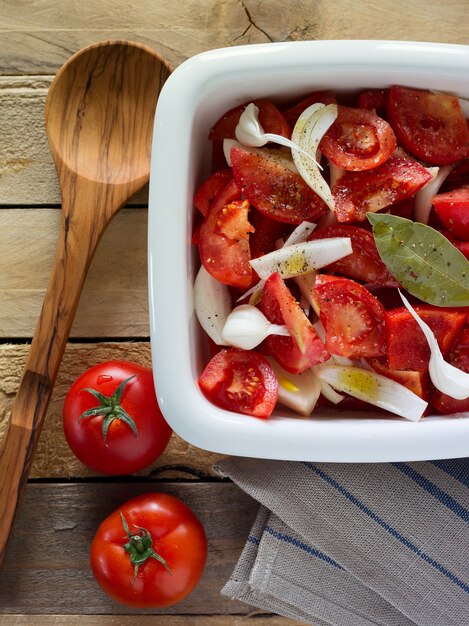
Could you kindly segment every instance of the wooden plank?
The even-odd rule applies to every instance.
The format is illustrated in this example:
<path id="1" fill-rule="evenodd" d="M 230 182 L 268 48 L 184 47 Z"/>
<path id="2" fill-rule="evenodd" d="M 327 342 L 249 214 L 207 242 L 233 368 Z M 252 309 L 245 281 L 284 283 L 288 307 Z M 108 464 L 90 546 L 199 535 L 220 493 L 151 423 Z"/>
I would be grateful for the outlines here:
<path id="1" fill-rule="evenodd" d="M 231 483 L 189 483 L 139 484 L 129 482 L 110 484 L 30 484 L 27 488 L 0 577 L 0 607 L 3 614 L 155 614 L 248 614 L 251 607 L 220 596 L 220 589 L 229 577 L 246 539 L 257 509 L 257 503 Z M 89 545 L 100 522 L 123 502 L 132 497 L 152 490 L 165 492 L 177 496 L 193 509 L 205 528 L 209 545 L 207 566 L 197 589 L 178 605 L 164 609 L 134 610 L 114 602 L 103 593 L 95 581 L 89 567 Z"/>
<path id="2" fill-rule="evenodd" d="M 62 410 L 64 399 L 72 383 L 83 371 L 97 363 L 113 359 L 120 359 L 138 362 L 147 367 L 151 367 L 150 345 L 146 342 L 104 342 L 84 344 L 68 344 L 66 349 L 36 452 L 30 478 L 90 477 L 96 475 L 81 464 L 72 454 L 63 435 L 62 422 Z M 191 478 L 214 476 L 212 465 L 221 456 L 192 446 L 174 434 L 168 447 L 158 460 L 140 474 L 161 479 L 178 477 Z M 5 345 L 0 345 L 0 442 L 9 417 L 9 409 L 17 389 L 28 349 L 26 345 Z"/>
<path id="3" fill-rule="evenodd" d="M 52 76 L 20 77 L 8 77 L 0 76 L 0 205 L 19 205 L 60 204 L 61 198 L 54 165 L 49 150 L 44 124 L 44 109 L 46 97 Z M 149 190 L 146 188 L 132 198 L 129 204 L 146 204 Z M 4 57 L 0 54 L 0 61 Z"/>
<path id="4" fill-rule="evenodd" d="M 80 48 L 101 39 L 126 38 L 142 42 L 154 47 L 174 65 L 195 54 L 211 48 L 248 43 L 302 39 L 343 39 L 350 38 L 399 39 L 464 43 L 468 42 L 468 35 L 461 27 L 469 16 L 468 3 L 460 0 L 415 0 L 410 4 L 405 0 L 396 0 L 392 3 L 382 0 L 364 0 L 358 3 L 351 0 L 270 0 L 266 2 L 259 0 L 188 0 L 184 2 L 141 0 L 123 3 L 118 0 L 106 0 L 105 4 L 82 3 L 77 0 L 51 0 L 41 4 L 41 11 L 31 11 L 28 3 L 18 3 L 13 0 L 3 0 L 1 24 L 2 52 L 0 63 L 0 74 L 52 74 L 74 52 Z"/>
<path id="5" fill-rule="evenodd" d="M 249 615 L 202 615 L 172 616 L 168 615 L 160 616 L 116 616 L 96 615 L 92 616 L 52 615 L 3 615 L 1 622 L 1 626 L 301 626 L 305 623 L 274 615 L 265 615 L 254 612 Z"/>
<path id="6" fill-rule="evenodd" d="M 99 244 L 88 274 L 71 333 L 71 337 L 149 337 L 147 273 L 147 211 L 143 209 L 123 209 L 111 223 Z M 30 338 L 33 334 L 42 304 L 55 254 L 61 216 L 60 209 L 0 209 L 0 338 Z"/>

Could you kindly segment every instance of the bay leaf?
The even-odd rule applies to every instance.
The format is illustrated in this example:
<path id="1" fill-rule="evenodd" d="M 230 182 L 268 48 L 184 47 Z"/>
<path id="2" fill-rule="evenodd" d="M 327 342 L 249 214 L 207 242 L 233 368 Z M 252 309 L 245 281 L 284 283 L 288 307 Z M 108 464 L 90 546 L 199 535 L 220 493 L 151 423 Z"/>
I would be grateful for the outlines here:
<path id="1" fill-rule="evenodd" d="M 426 303 L 442 307 L 450 307 L 469 306 L 469 261 L 444 235 L 427 225 L 389 214 L 368 213 L 367 217 L 373 227 L 373 232 L 378 251 L 383 261 L 400 284 L 410 293 Z"/>

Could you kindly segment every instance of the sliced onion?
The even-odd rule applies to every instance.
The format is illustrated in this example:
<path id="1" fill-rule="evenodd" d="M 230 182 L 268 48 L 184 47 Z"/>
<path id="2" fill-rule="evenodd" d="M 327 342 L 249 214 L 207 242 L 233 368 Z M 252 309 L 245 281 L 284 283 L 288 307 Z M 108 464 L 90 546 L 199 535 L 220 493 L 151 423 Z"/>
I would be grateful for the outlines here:
<path id="1" fill-rule="evenodd" d="M 297 375 L 292 374 L 283 369 L 273 358 L 267 357 L 273 368 L 278 380 L 278 402 L 290 408 L 299 414 L 306 417 L 310 416 L 318 400 L 321 390 L 320 382 L 313 371 L 309 370 Z"/>
<path id="2" fill-rule="evenodd" d="M 311 159 L 318 165 L 312 154 L 302 148 L 284 136 L 272 133 L 265 133 L 258 119 L 259 109 L 254 103 L 250 103 L 245 108 L 239 119 L 238 123 L 235 130 L 235 135 L 238 141 L 243 145 L 249 147 L 261 147 L 270 141 L 291 149 L 297 150 L 305 155 L 309 159 Z"/>
<path id="3" fill-rule="evenodd" d="M 194 282 L 194 309 L 198 320 L 202 327 L 211 339 L 218 345 L 230 345 L 222 338 L 222 333 L 225 322 L 231 310 L 231 299 L 229 288 L 225 285 L 221 283 L 208 273 L 205 268 L 201 266 Z"/>
<path id="4" fill-rule="evenodd" d="M 414 220 L 427 225 L 432 205 L 432 199 L 438 192 L 441 186 L 448 175 L 451 172 L 452 166 L 448 165 L 441 167 L 434 167 L 426 168 L 433 178 L 427 183 L 416 193 L 415 197 Z"/>
<path id="5" fill-rule="evenodd" d="M 318 373 L 319 379 L 328 383 L 337 390 L 396 414 L 412 421 L 418 421 L 422 416 L 427 406 L 426 402 L 406 387 L 382 375 L 358 367 L 342 366 L 324 366 Z"/>
<path id="6" fill-rule="evenodd" d="M 307 108 L 300 116 L 295 125 L 292 136 L 292 141 L 303 149 L 307 151 L 312 155 L 316 155 L 320 141 L 337 117 L 338 109 L 336 104 L 325 105 L 321 103 L 316 103 Z M 307 157 L 301 152 L 292 148 L 292 154 L 294 162 L 300 174 L 307 184 L 321 197 L 331 210 L 334 210 L 335 204 L 330 188 L 321 173 L 318 167 L 311 159 Z"/>
<path id="7" fill-rule="evenodd" d="M 312 233 L 316 227 L 316 224 L 308 221 L 303 221 L 296 227 L 286 240 L 280 247 L 286 247 L 294 244 L 299 243 L 305 242 Z"/>
<path id="8" fill-rule="evenodd" d="M 458 400 L 463 400 L 469 397 L 469 373 L 464 372 L 444 360 L 436 338 L 429 326 L 420 318 L 403 294 L 399 291 L 402 300 L 404 304 L 416 321 L 424 334 L 430 349 L 429 373 L 431 381 L 438 390 L 451 397 Z"/>
<path id="9" fill-rule="evenodd" d="M 248 304 L 235 307 L 228 316 L 224 325 L 222 333 L 222 337 L 228 344 L 246 350 L 251 350 L 260 344 L 264 339 L 270 335 L 274 335 L 291 336 L 285 325 L 279 325 L 270 323 L 263 313 L 254 306 Z"/>
<path id="10" fill-rule="evenodd" d="M 300 289 L 302 296 L 308 303 L 313 310 L 318 314 L 316 304 L 313 298 L 313 292 L 315 283 L 316 275 L 316 270 L 309 273 L 301 276 L 295 277 L 295 281 L 298 285 Z"/>
<path id="11" fill-rule="evenodd" d="M 277 272 L 285 279 L 305 274 L 328 265 L 352 253 L 351 241 L 349 237 L 337 237 L 317 240 L 294 244 L 271 252 L 258 258 L 250 260 L 250 263 L 261 279 L 266 279 L 273 273 Z"/>

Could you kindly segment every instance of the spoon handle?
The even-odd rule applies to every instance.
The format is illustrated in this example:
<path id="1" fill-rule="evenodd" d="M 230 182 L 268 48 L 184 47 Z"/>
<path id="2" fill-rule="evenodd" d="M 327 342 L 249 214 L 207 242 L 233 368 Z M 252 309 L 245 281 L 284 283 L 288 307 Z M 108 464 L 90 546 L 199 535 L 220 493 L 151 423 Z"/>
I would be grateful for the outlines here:
<path id="1" fill-rule="evenodd" d="M 0 564 L 3 559 L 19 502 L 28 477 L 34 453 L 78 303 L 84 281 L 97 241 L 97 237 L 80 236 L 81 232 L 73 227 L 67 211 L 64 216 L 55 260 L 39 319 L 36 327 L 18 391 L 12 407 L 11 418 L 0 453 Z"/>

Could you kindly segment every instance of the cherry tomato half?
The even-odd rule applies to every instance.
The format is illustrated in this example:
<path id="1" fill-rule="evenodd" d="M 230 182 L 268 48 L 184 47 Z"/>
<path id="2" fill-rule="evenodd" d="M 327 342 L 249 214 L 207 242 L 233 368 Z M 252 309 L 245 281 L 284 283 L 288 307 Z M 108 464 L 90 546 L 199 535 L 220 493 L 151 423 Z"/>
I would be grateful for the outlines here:
<path id="1" fill-rule="evenodd" d="M 463 187 L 458 189 L 434 196 L 432 202 L 438 216 L 443 224 L 452 232 L 454 236 L 464 241 L 469 241 L 469 187 Z"/>
<path id="2" fill-rule="evenodd" d="M 63 424 L 65 436 L 72 451 L 79 460 L 91 469 L 104 474 L 121 475 L 132 473 L 145 468 L 161 455 L 168 443 L 172 433 L 159 408 L 155 392 L 152 371 L 138 364 L 124 361 L 109 361 L 91 367 L 74 382 L 66 397 L 63 410 Z"/>
<path id="3" fill-rule="evenodd" d="M 398 86 L 393 86 L 389 91 L 387 107 L 388 118 L 400 143 L 413 155 L 428 163 L 438 165 L 453 164 L 468 155 L 469 131 L 457 97 L 449 94 L 435 93 Z"/>
<path id="4" fill-rule="evenodd" d="M 178 499 L 170 495 L 162 493 L 148 493 L 136 497 L 123 504 L 101 523 L 92 542 L 90 554 L 91 567 L 96 580 L 105 592 L 116 601 L 131 607 L 145 608 L 170 606 L 180 601 L 195 588 L 204 570 L 207 554 L 207 544 L 204 530 L 200 522 L 191 509 Z"/>
<path id="5" fill-rule="evenodd" d="M 261 355 L 253 350 L 249 351 L 233 348 L 222 350 L 211 359 L 199 379 L 199 386 L 204 395 L 214 404 L 225 409 L 250 415 L 261 418 L 269 417 L 276 403 L 278 394 L 278 382 L 272 367 L 268 361 Z"/>
<path id="6" fill-rule="evenodd" d="M 390 125 L 384 120 L 371 111 L 364 109 L 355 109 L 339 105 L 337 118 L 320 142 L 320 150 L 336 165 L 347 170 L 356 171 L 368 170 L 382 164 L 391 156 L 397 145 L 396 138 Z"/>

